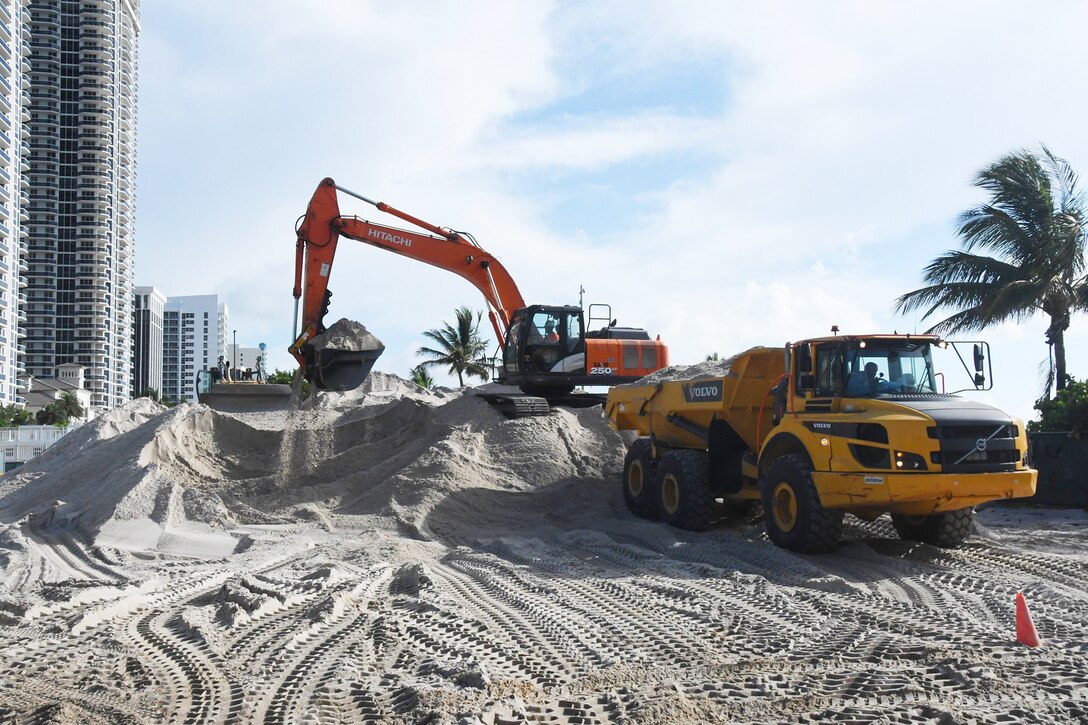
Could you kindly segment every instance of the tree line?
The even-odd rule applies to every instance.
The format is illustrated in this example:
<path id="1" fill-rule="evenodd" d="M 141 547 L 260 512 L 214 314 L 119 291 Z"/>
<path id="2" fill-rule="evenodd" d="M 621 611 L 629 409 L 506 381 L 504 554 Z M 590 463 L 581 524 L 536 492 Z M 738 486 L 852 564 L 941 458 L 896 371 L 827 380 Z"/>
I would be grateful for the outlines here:
<path id="1" fill-rule="evenodd" d="M 33 414 L 24 407 L 16 404 L 0 405 L 0 427 L 16 427 L 24 425 L 54 425 L 62 427 L 68 426 L 72 419 L 83 417 L 86 413 L 76 394 L 69 392 L 64 392 L 59 399 L 50 403 L 40 410 Z"/>

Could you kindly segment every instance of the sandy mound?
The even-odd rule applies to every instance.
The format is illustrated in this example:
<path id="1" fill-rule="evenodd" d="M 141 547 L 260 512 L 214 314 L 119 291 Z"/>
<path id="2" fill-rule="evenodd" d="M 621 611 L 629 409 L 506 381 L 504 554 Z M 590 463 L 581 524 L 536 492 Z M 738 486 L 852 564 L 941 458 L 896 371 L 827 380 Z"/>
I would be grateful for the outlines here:
<path id="1" fill-rule="evenodd" d="M 740 354 L 727 359 L 708 361 L 690 365 L 677 365 L 666 367 L 645 376 L 637 381 L 616 387 L 631 387 L 654 384 L 665 381 L 723 377 L 729 373 L 733 362 Z"/>
<path id="2" fill-rule="evenodd" d="M 622 465 L 623 445 L 598 411 L 559 411 L 550 416 L 508 421 L 475 394 L 430 392 L 395 376 L 375 372 L 361 389 L 344 393 L 322 393 L 287 412 L 230 415 L 199 405 L 182 405 L 168 411 L 148 401 L 135 401 L 65 438 L 46 455 L 6 482 L 0 500 L 0 520 L 10 522 L 31 517 L 39 527 L 70 530 L 92 544 L 132 550 L 195 547 L 194 553 L 226 553 L 236 542 L 225 533 L 241 524 L 313 522 L 334 526 L 329 517 L 344 514 L 390 517 L 422 539 L 434 536 L 433 525 L 446 534 L 467 534 L 476 527 L 481 509 L 492 519 L 501 508 L 491 491 L 528 492 L 563 481 L 608 476 Z M 442 516 L 428 520 L 437 504 L 448 504 Z"/>

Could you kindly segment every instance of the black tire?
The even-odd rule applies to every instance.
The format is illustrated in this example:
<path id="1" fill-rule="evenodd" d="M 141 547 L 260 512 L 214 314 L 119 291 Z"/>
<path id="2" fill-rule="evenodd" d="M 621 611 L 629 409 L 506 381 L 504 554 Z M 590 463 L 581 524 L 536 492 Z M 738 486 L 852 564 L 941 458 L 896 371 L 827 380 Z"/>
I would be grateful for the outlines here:
<path id="1" fill-rule="evenodd" d="M 901 539 L 929 544 L 943 548 L 956 548 L 962 545 L 971 532 L 975 518 L 974 507 L 934 514 L 921 517 L 913 517 L 895 513 L 891 514 L 892 523 Z"/>
<path id="2" fill-rule="evenodd" d="M 712 515 L 714 499 L 710 489 L 706 452 L 693 450 L 673 450 L 663 456 L 657 469 L 657 488 L 659 513 L 665 522 L 678 528 L 693 531 L 704 531 L 709 527 Z"/>
<path id="3" fill-rule="evenodd" d="M 637 516 L 644 518 L 657 518 L 656 463 L 653 458 L 650 438 L 639 438 L 631 444 L 625 458 L 622 481 L 624 498 L 629 510 Z"/>
<path id="4" fill-rule="evenodd" d="M 799 454 L 787 454 L 775 460 L 759 482 L 764 511 L 764 519 L 769 538 L 778 546 L 801 553 L 821 553 L 835 550 L 841 538 L 844 512 L 840 509 L 824 509 L 811 476 L 812 468 L 806 457 Z"/>

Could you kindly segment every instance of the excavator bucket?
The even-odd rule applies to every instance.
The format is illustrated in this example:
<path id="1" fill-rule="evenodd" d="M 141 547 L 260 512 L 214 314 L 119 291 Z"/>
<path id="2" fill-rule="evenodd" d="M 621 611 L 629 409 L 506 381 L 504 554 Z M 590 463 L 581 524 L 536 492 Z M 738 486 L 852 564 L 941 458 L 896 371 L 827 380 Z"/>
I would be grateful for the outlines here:
<path id="1" fill-rule="evenodd" d="M 375 362 L 382 353 L 384 348 L 360 351 L 352 350 L 341 350 L 326 348 L 315 353 L 313 363 L 307 367 L 307 376 L 319 390 L 344 391 L 357 388 L 368 376 Z"/>
<path id="2" fill-rule="evenodd" d="M 340 320 L 321 334 L 310 340 L 305 346 L 307 360 L 306 375 L 317 388 L 322 390 L 343 391 L 357 388 L 368 376 L 375 362 L 384 351 L 384 344 L 361 324 L 345 319 Z"/>

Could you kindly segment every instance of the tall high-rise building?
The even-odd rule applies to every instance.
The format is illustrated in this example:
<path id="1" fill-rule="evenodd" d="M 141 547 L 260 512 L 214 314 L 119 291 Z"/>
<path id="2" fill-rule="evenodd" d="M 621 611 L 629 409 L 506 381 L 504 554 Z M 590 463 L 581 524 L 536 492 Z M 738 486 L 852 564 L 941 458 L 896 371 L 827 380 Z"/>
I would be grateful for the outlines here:
<path id="1" fill-rule="evenodd" d="M 134 303 L 134 335 L 132 367 L 132 382 L 131 391 L 132 397 L 140 397 L 150 388 L 162 393 L 163 372 L 164 310 L 167 298 L 154 287 L 139 286 L 135 288 Z"/>
<path id="2" fill-rule="evenodd" d="M 24 372 L 21 358 L 27 301 L 23 275 L 28 269 L 27 239 L 21 232 L 21 204 L 28 179 L 23 174 L 23 161 L 28 147 L 24 146 L 24 116 L 28 102 L 25 59 L 29 52 L 29 32 L 28 13 L 23 3 L 16 0 L 0 0 L 0 404 L 20 403 L 24 401 L 18 378 Z"/>
<path id="3" fill-rule="evenodd" d="M 196 376 L 198 371 L 214 367 L 220 355 L 226 355 L 225 328 L 229 321 L 225 304 L 220 304 L 217 295 L 196 295 L 188 296 L 168 297 L 164 306 L 162 396 L 178 402 L 197 402 Z"/>
<path id="4" fill-rule="evenodd" d="M 36 377 L 52 376 L 58 365 L 73 362 L 84 366 L 93 406 L 106 409 L 121 405 L 130 395 L 133 289 L 135 144 L 136 138 L 136 53 L 139 30 L 138 0 L 28 0 L 30 36 L 27 176 L 29 180 L 28 218 L 24 222 L 28 237 L 26 371 Z"/>

